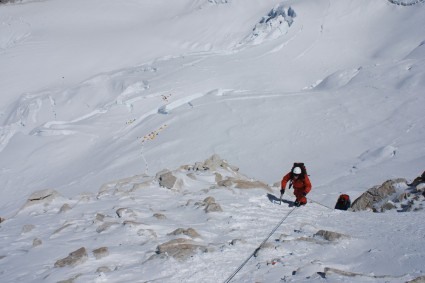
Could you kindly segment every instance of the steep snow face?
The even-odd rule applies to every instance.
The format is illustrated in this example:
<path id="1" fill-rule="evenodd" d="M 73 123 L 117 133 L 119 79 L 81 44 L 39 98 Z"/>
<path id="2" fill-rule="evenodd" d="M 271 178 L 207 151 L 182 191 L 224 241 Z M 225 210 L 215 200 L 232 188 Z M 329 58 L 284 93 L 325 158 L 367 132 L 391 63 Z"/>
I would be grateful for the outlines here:
<path id="1" fill-rule="evenodd" d="M 425 38 L 424 32 L 411 26 L 424 26 L 423 5 L 404 7 L 381 1 L 291 1 L 276 3 L 272 1 L 233 1 L 219 5 L 201 1 L 179 1 L 133 2 L 123 4 L 107 1 L 80 2 L 52 1 L 2 6 L 2 17 L 10 34 L 17 34 L 16 45 L 8 44 L 0 55 L 2 62 L 0 85 L 2 96 L 0 143 L 1 191 L 14 193 L 2 202 L 4 214 L 18 206 L 22 195 L 43 188 L 56 188 L 69 195 L 97 189 L 104 181 L 142 172 L 154 172 L 215 153 L 220 153 L 254 177 L 273 184 L 293 161 L 305 161 L 312 170 L 314 184 L 322 190 L 321 198 L 347 190 L 355 193 L 388 177 L 415 176 L 423 165 L 424 149 L 421 145 L 424 135 L 422 111 L 424 72 L 422 45 Z M 250 35 L 257 23 L 276 22 L 284 18 L 288 33 L 262 40 L 248 48 L 235 48 L 238 42 Z"/>

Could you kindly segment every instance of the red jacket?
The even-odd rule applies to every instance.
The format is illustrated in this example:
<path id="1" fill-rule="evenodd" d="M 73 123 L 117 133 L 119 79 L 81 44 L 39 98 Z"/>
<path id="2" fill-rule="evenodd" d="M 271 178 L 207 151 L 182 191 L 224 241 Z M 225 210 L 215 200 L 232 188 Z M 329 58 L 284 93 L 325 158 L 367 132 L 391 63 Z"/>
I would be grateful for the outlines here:
<path id="1" fill-rule="evenodd" d="M 304 177 L 299 177 L 295 179 L 295 177 L 292 181 L 292 185 L 295 191 L 305 192 L 306 194 L 310 192 L 312 187 L 311 183 L 307 175 L 304 175 Z M 288 181 L 291 180 L 291 172 L 284 176 L 281 182 L 281 188 L 284 189 L 285 189 Z"/>

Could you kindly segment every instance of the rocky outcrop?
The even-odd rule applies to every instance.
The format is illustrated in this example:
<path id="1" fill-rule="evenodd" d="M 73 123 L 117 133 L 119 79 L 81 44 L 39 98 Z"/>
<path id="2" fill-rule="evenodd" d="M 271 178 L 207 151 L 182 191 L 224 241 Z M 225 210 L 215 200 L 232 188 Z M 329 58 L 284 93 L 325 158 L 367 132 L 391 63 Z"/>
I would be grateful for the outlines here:
<path id="1" fill-rule="evenodd" d="M 226 179 L 218 182 L 217 184 L 220 186 L 229 187 L 233 187 L 239 189 L 259 189 L 257 188 L 268 190 L 266 191 L 272 192 L 270 186 L 259 181 L 253 180 L 247 180 L 239 179 L 232 177 L 227 177 Z"/>
<path id="2" fill-rule="evenodd" d="M 330 277 L 334 274 L 339 276 L 348 277 L 360 277 L 365 279 L 364 281 L 370 281 L 366 279 L 371 279 L 372 279 L 374 283 L 378 278 L 380 283 L 382 279 L 384 283 L 383 279 L 389 279 L 384 281 L 387 282 L 391 282 L 394 280 L 398 280 L 395 282 L 404 282 L 401 280 L 402 276 L 384 275 L 374 275 L 369 273 L 365 273 L 353 272 L 330 267 L 325 267 L 323 272 L 317 272 L 322 278 L 326 278 Z M 419 283 L 424 281 L 409 281 L 405 283 L 412 282 L 414 282 Z"/>
<path id="3" fill-rule="evenodd" d="M 229 164 L 226 160 L 222 159 L 219 155 L 215 154 L 203 162 L 198 162 L 193 165 L 186 165 L 181 167 L 181 169 L 188 171 L 187 176 L 192 179 L 196 181 L 196 172 L 205 172 L 209 171 L 212 175 L 214 179 L 218 186 L 222 187 L 242 189 L 264 189 L 270 192 L 272 191 L 270 187 L 266 184 L 262 182 L 249 178 L 240 173 L 238 167 Z"/>
<path id="4" fill-rule="evenodd" d="M 121 225 L 117 222 L 105 222 L 101 224 L 101 225 L 96 228 L 96 232 L 101 233 L 111 228 L 111 227 Z"/>
<path id="5" fill-rule="evenodd" d="M 163 214 L 161 213 L 155 213 L 154 212 L 153 217 L 157 218 L 155 219 L 164 220 L 168 218 Z"/>
<path id="6" fill-rule="evenodd" d="M 158 181 L 160 186 L 169 189 L 177 189 L 181 187 L 183 182 L 176 177 L 175 177 L 172 172 L 168 170 L 163 170 L 165 171 L 158 172 L 156 176 L 156 178 Z"/>
<path id="7" fill-rule="evenodd" d="M 425 184 L 422 180 L 422 176 L 415 179 L 415 181 L 408 185 L 406 179 L 399 179 L 389 180 L 383 183 L 382 185 L 373 187 L 363 194 L 353 202 L 351 210 L 353 211 L 370 210 L 377 212 L 383 212 L 395 209 L 400 212 L 416 211 L 424 209 L 425 193 L 422 191 L 425 190 Z"/>
<path id="8" fill-rule="evenodd" d="M 425 283 L 425 276 L 420 276 L 412 280 L 405 282 L 408 283 Z"/>
<path id="9" fill-rule="evenodd" d="M 196 162 L 195 165 L 188 165 L 182 166 L 182 169 L 192 171 L 216 171 L 220 169 L 223 169 L 230 172 L 238 172 L 239 168 L 235 166 L 229 164 L 226 160 L 222 159 L 219 155 L 215 154 L 203 162 Z"/>
<path id="10" fill-rule="evenodd" d="M 184 260 L 198 252 L 208 252 L 207 247 L 191 240 L 180 238 L 179 239 L 175 239 L 162 244 L 157 247 L 156 255 L 157 254 L 170 256 L 179 260 Z"/>
<path id="11" fill-rule="evenodd" d="M 83 263 L 87 260 L 88 256 L 86 249 L 82 247 L 77 250 L 72 252 L 65 258 L 58 260 L 54 265 L 54 267 L 61 267 L 70 266 L 72 267 Z"/>
<path id="12" fill-rule="evenodd" d="M 98 268 L 97 268 L 96 272 L 99 273 L 107 273 L 112 271 L 111 268 L 110 268 L 106 266 L 102 266 Z"/>
<path id="13" fill-rule="evenodd" d="M 96 259 L 100 259 L 109 255 L 109 249 L 106 247 L 101 247 L 99 248 L 98 248 L 92 251 L 92 252 Z"/>
<path id="14" fill-rule="evenodd" d="M 229 164 L 226 160 L 222 159 L 219 155 L 215 154 L 210 157 L 211 158 L 206 159 L 202 165 L 201 166 L 206 169 L 212 171 L 216 171 L 220 168 L 222 168 L 228 171 L 238 172 L 239 170 L 239 168 L 235 166 Z"/>
<path id="15" fill-rule="evenodd" d="M 22 210 L 28 207 L 38 204 L 48 205 L 49 204 L 54 200 L 62 196 L 55 190 L 51 189 L 46 189 L 44 190 L 38 191 L 31 194 L 27 200 L 27 201 L 21 210 Z"/>
<path id="16" fill-rule="evenodd" d="M 411 186 L 415 187 L 422 183 L 422 184 L 425 183 L 425 170 L 421 175 L 421 176 L 416 177 L 413 181 L 413 182 L 408 185 Z"/>
<path id="17" fill-rule="evenodd" d="M 221 212 L 223 211 L 220 205 L 217 203 L 216 202 L 215 198 L 210 196 L 210 197 L 205 198 L 202 202 L 198 202 L 194 204 L 198 206 L 199 207 L 203 207 L 205 212 L 207 213 L 214 212 Z"/>
<path id="18" fill-rule="evenodd" d="M 349 238 L 349 236 L 336 232 L 329 231 L 325 230 L 319 230 L 315 235 L 314 233 L 314 237 L 320 237 L 328 241 L 332 242 L 337 241 L 344 238 Z"/>
<path id="19" fill-rule="evenodd" d="M 133 218 L 137 217 L 137 214 L 132 209 L 128 208 L 120 208 L 116 210 L 116 213 L 119 218 Z"/>
<path id="20" fill-rule="evenodd" d="M 371 210 L 376 211 L 380 211 L 379 205 L 385 200 L 389 198 L 396 193 L 396 185 L 401 183 L 406 184 L 406 179 L 396 179 L 394 180 L 389 180 L 383 183 L 382 185 L 373 187 L 364 193 L 358 198 L 354 201 L 351 207 L 352 211 Z"/>
<path id="21" fill-rule="evenodd" d="M 154 179 L 154 177 L 143 174 L 138 175 L 134 175 L 134 176 L 121 179 L 111 182 L 106 183 L 101 186 L 97 195 L 96 194 L 96 198 L 99 199 L 113 195 L 128 195 L 129 193 L 133 193 L 139 190 L 147 188 L 151 186 Z"/>
<path id="22" fill-rule="evenodd" d="M 193 165 L 186 165 L 182 166 L 177 170 L 172 171 L 168 170 L 163 170 L 157 173 L 155 179 L 159 182 L 160 186 L 170 189 L 183 189 L 185 182 L 190 182 L 199 178 L 203 179 L 207 176 L 214 181 L 218 187 L 223 187 L 241 189 L 264 189 L 272 193 L 271 187 L 264 183 L 247 177 L 240 173 L 238 167 L 230 165 L 227 161 L 223 159 L 218 155 L 214 154 L 203 162 L 197 162 Z"/>

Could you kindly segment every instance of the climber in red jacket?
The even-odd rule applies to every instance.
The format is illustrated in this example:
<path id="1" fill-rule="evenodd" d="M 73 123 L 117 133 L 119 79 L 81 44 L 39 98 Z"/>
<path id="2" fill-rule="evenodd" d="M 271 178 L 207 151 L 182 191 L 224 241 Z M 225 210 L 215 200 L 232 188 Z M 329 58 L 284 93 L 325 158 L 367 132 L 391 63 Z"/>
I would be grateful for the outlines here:
<path id="1" fill-rule="evenodd" d="M 293 186 L 294 190 L 294 194 L 296 197 L 295 205 L 298 207 L 301 205 L 306 205 L 307 201 L 306 195 L 311 191 L 312 186 L 307 174 L 299 167 L 294 167 L 291 172 L 287 173 L 283 178 L 281 182 L 281 191 L 280 189 L 281 194 L 284 194 L 287 183 L 291 181 L 290 187 Z"/>

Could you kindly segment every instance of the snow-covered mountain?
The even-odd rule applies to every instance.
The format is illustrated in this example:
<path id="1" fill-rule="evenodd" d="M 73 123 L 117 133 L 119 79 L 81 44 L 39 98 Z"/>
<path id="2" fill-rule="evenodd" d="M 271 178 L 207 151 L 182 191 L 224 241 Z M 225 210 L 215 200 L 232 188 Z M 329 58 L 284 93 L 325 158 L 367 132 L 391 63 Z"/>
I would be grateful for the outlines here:
<path id="1" fill-rule="evenodd" d="M 268 241 L 268 245 L 233 278 L 234 282 L 320 281 L 341 282 L 404 282 L 423 275 L 425 233 L 422 228 L 423 210 L 406 213 L 339 212 L 332 209 L 339 194 L 348 193 L 354 200 L 366 190 L 387 180 L 401 177 L 411 181 L 425 169 L 424 127 L 425 47 L 425 5 L 420 1 L 312 0 L 284 1 L 226 0 L 124 1 L 95 0 L 85 1 L 43 0 L 0 4 L 0 217 L 6 221 L 1 223 L 0 276 L 2 282 L 54 282 L 71 279 L 75 282 L 213 282 L 226 280 L 286 214 L 290 214 Z M 314 190 L 308 195 L 314 202 L 295 210 L 290 205 L 293 195 L 285 195 L 286 202 L 279 206 L 274 202 L 280 188 L 275 185 L 297 160 L 306 162 Z M 161 253 L 161 245 L 174 240 L 189 245 L 199 245 L 188 258 L 177 258 Z M 205 171 L 189 170 L 215 153 L 234 166 Z M 56 262 L 83 247 L 82 262 L 71 268 Z M 180 182 L 177 187 L 166 188 L 158 178 L 165 169 L 171 170 Z M 337 231 L 345 236 L 332 243 L 315 235 L 320 230 Z M 221 211 L 205 211 L 212 197 Z M 236 180 L 248 181 L 250 189 L 238 188 Z M 29 198 L 42 202 L 26 206 Z M 226 183 L 226 176 L 236 178 Z"/>

